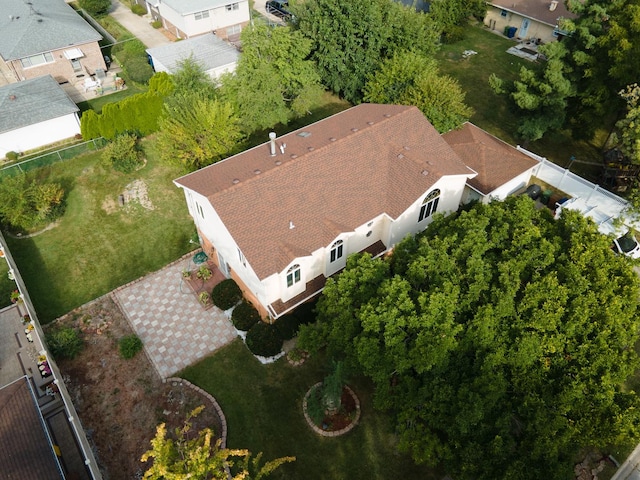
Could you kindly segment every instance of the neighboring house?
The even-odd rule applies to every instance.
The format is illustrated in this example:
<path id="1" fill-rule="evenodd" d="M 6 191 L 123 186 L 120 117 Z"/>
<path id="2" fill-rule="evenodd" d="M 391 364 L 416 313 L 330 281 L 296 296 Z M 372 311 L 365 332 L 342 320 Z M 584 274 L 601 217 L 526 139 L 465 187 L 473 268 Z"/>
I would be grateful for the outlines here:
<path id="1" fill-rule="evenodd" d="M 156 20 L 160 20 L 165 28 L 179 38 L 188 38 L 206 33 L 212 32 L 222 39 L 237 40 L 243 27 L 250 22 L 250 9 L 248 0 L 134 0 L 139 4 L 145 6 L 149 14 Z"/>
<path id="2" fill-rule="evenodd" d="M 212 34 L 207 34 L 182 41 L 148 49 L 147 52 L 151 59 L 152 65 L 156 72 L 166 72 L 174 74 L 179 67 L 179 62 L 191 56 L 213 80 L 225 73 L 234 71 L 240 54 L 236 48 Z"/>
<path id="3" fill-rule="evenodd" d="M 49 74 L 41 77 L 7 85 L 0 87 L 0 151 L 0 158 L 4 157 L 8 151 L 13 151 L 20 153 L 72 137 L 80 133 L 80 126 L 78 116 L 79 109 L 63 89 Z"/>
<path id="4" fill-rule="evenodd" d="M 538 39 L 544 43 L 548 43 L 556 40 L 566 34 L 559 26 L 559 21 L 563 18 L 573 19 L 577 16 L 568 11 L 563 0 L 489 0 L 487 13 L 484 20 L 484 24 L 493 30 L 503 32 L 507 26 L 516 28 L 514 36 L 520 39 Z"/>
<path id="5" fill-rule="evenodd" d="M 54 480 L 60 480 L 65 478 L 59 460 L 55 454 L 52 439 L 48 431 L 44 426 L 44 421 L 36 400 L 36 393 L 26 376 L 20 378 L 5 386 L 0 385 L 0 438 L 2 444 L 0 451 L 0 463 L 2 470 L 2 478 Z"/>
<path id="6" fill-rule="evenodd" d="M 444 134 L 443 138 L 458 155 L 467 166 L 479 174 L 476 177 L 469 179 L 462 200 L 463 204 L 477 199 L 482 203 L 489 203 L 492 199 L 504 200 L 507 196 L 528 185 L 531 176 L 534 168 L 538 167 L 539 162 L 476 126 L 468 122 L 459 130 L 453 130 Z"/>
<path id="7" fill-rule="evenodd" d="M 466 181 L 476 175 L 460 159 L 416 107 L 392 105 L 362 104 L 311 125 L 261 145 L 175 180 L 176 185 L 184 189 L 189 211 L 194 219 L 205 251 L 225 275 L 236 280 L 247 296 L 263 314 L 276 318 L 319 293 L 328 277 L 343 269 L 349 254 L 366 251 L 377 257 L 389 250 L 407 235 L 416 233 L 426 228 L 435 212 L 451 212 L 458 209 Z"/>
<path id="8" fill-rule="evenodd" d="M 98 70 L 107 70 L 98 42 L 103 37 L 69 6 L 62 0 L 0 0 L 2 15 L 0 15 L 0 72 L 6 82 L 15 82 L 50 74 L 59 83 L 75 83 L 86 76 L 91 76 Z"/>

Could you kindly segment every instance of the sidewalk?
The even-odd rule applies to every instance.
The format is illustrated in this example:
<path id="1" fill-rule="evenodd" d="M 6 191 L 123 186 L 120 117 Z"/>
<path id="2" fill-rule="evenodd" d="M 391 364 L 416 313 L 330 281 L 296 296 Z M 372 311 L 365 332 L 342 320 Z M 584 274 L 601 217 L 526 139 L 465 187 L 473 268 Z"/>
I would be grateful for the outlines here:
<path id="1" fill-rule="evenodd" d="M 639 444 L 611 478 L 611 480 L 640 480 L 640 446 Z"/>
<path id="2" fill-rule="evenodd" d="M 129 8 L 125 6 L 117 0 L 112 0 L 112 11 L 108 14 L 116 20 L 143 43 L 148 48 L 155 47 L 171 43 L 169 39 L 163 35 L 160 31 L 155 29 L 150 25 L 148 16 L 139 16 L 131 12 Z"/>

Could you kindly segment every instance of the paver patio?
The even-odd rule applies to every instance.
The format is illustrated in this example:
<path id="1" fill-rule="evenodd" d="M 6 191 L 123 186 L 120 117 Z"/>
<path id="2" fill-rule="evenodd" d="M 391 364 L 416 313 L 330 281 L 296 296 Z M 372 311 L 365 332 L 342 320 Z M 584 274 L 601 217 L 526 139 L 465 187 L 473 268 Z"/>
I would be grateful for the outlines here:
<path id="1" fill-rule="evenodd" d="M 161 378 L 165 379 L 205 357 L 235 339 L 236 332 L 229 319 L 221 310 L 216 307 L 204 310 L 193 292 L 182 278 L 182 270 L 193 267 L 191 260 L 193 254 L 164 268 L 116 290 L 112 293 L 135 332 L 143 342 L 145 350 L 159 374 Z"/>

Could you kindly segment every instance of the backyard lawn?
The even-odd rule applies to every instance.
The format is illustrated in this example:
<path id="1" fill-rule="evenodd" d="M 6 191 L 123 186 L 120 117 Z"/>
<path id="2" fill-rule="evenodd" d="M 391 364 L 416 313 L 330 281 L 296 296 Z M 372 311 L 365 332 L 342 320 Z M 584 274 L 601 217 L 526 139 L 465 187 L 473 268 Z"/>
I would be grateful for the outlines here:
<path id="1" fill-rule="evenodd" d="M 192 249 L 189 239 L 195 230 L 188 214 L 183 194 L 171 183 L 181 172 L 161 164 L 147 141 L 147 163 L 144 168 L 129 175 L 121 174 L 100 165 L 100 152 L 94 152 L 38 170 L 38 175 L 61 183 L 67 193 L 65 214 L 55 227 L 30 238 L 18 238 L 5 234 L 6 240 L 24 279 L 40 320 L 46 323 L 78 306 L 110 291 L 149 272 L 159 269 Z M 123 207 L 119 206 L 118 197 L 127 190 L 143 199 L 146 187 L 151 209 L 143 207 L 140 201 L 132 201 Z"/>
<path id="2" fill-rule="evenodd" d="M 466 94 L 466 103 L 475 109 L 475 113 L 469 121 L 512 145 L 524 144 L 517 136 L 517 114 L 510 107 L 510 102 L 506 95 L 496 95 L 489 85 L 489 77 L 493 73 L 507 82 L 517 79 L 521 66 L 540 69 L 540 65 L 507 53 L 507 49 L 517 44 L 500 34 L 495 34 L 480 24 L 466 29 L 464 39 L 453 44 L 443 45 L 437 56 L 441 72 L 457 79 Z M 572 139 L 567 131 L 548 132 L 541 140 L 528 144 L 526 148 L 566 168 L 572 155 L 581 160 L 601 162 L 600 150 L 607 134 L 606 129 L 597 132 L 596 138 L 592 142 L 576 141 Z M 598 172 L 581 164 L 577 163 L 572 167 L 572 171 L 593 179 Z M 462 53 L 466 50 L 473 50 L 479 53 L 463 58 Z"/>
<path id="3" fill-rule="evenodd" d="M 297 456 L 296 462 L 285 465 L 270 478 L 317 480 L 322 479 L 441 479 L 444 474 L 421 466 L 416 466 L 409 456 L 397 453 L 395 437 L 389 416 L 372 409 L 372 386 L 364 379 L 348 383 L 360 398 L 362 414 L 359 424 L 349 434 L 336 438 L 325 438 L 314 433 L 305 422 L 302 411 L 302 400 L 309 387 L 322 380 L 326 372 L 322 370 L 326 363 L 322 358 L 311 359 L 299 367 L 291 367 L 284 358 L 273 364 L 264 366 L 255 359 L 239 339 L 187 370 L 180 375 L 212 394 L 221 406 L 228 424 L 228 448 L 247 448 L 254 454 L 264 451 L 263 461 L 285 456 Z"/>

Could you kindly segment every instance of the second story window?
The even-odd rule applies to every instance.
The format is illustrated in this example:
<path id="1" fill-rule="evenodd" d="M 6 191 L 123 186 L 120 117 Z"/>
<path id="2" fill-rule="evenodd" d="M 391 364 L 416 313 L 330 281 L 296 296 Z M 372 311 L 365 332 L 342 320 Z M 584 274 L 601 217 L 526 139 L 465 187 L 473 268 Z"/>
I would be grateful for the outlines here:
<path id="1" fill-rule="evenodd" d="M 209 11 L 207 10 L 203 11 L 194 13 L 195 19 L 196 20 L 200 20 L 204 19 L 209 18 Z"/>
<path id="2" fill-rule="evenodd" d="M 51 52 L 47 52 L 19 59 L 23 68 L 27 68 L 47 63 L 51 63 L 54 62 L 54 58 Z"/>
<path id="3" fill-rule="evenodd" d="M 290 287 L 299 282 L 301 278 L 300 273 L 300 266 L 297 264 L 291 267 L 287 270 L 287 274 L 286 278 L 287 282 L 287 287 Z"/>
<path id="4" fill-rule="evenodd" d="M 231 4 L 227 4 L 225 7 L 227 12 L 228 11 L 232 11 L 239 10 L 239 3 L 233 3 Z"/>
<path id="5" fill-rule="evenodd" d="M 426 196 L 422 203 L 419 215 L 419 222 L 430 216 L 436 212 L 438 206 L 440 193 L 440 189 L 435 189 Z"/>
<path id="6" fill-rule="evenodd" d="M 343 241 L 341 240 L 337 240 L 332 246 L 330 252 L 330 262 L 333 262 L 339 259 L 343 256 Z"/>

